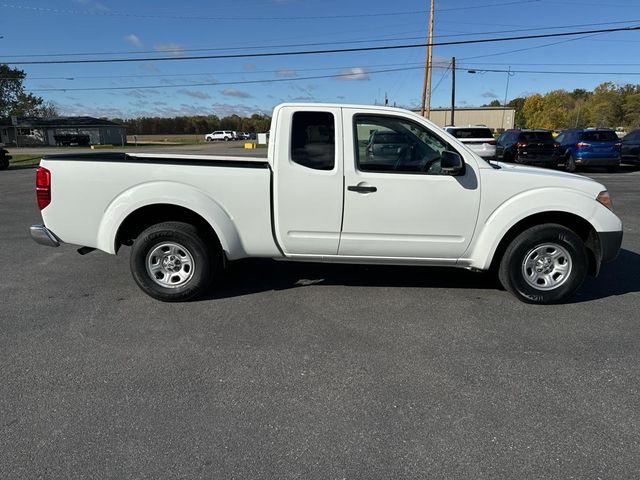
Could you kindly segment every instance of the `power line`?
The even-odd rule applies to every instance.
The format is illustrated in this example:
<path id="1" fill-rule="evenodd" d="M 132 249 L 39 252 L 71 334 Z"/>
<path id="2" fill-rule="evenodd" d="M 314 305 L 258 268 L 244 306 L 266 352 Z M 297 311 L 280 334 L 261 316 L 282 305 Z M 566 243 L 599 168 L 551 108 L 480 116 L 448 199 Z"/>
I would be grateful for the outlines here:
<path id="1" fill-rule="evenodd" d="M 222 82 L 215 82 L 193 83 L 130 86 L 54 88 L 33 89 L 32 92 L 65 92 L 88 91 L 114 91 L 137 90 L 150 90 L 174 88 L 243 85 L 287 82 L 326 79 L 336 79 L 341 78 L 345 79 L 359 75 L 358 73 L 349 72 L 345 73 L 289 78 L 265 79 Z M 550 70 L 476 69 L 472 67 L 456 67 L 456 71 L 466 71 L 472 73 L 499 73 L 522 74 L 549 74 L 572 75 L 617 75 L 640 76 L 640 72 L 615 72 L 593 71 L 564 71 Z M 373 70 L 362 72 L 368 74 L 389 73 L 414 70 L 422 70 L 422 66 L 408 67 Z M 443 74 L 443 78 L 451 67 L 450 65 Z"/>
<path id="2" fill-rule="evenodd" d="M 344 19 L 368 17 L 383 17 L 417 15 L 425 14 L 425 10 L 399 11 L 337 15 L 291 16 L 255 17 L 245 16 L 233 17 L 197 15 L 170 15 L 129 13 L 120 11 L 90 11 L 58 9 L 45 7 L 38 7 L 10 4 L 0 4 L 1 7 L 40 13 L 47 13 L 59 15 L 81 15 L 107 17 L 122 17 L 152 19 L 187 20 L 243 21 L 287 21 Z M 455 7 L 439 9 L 438 12 L 443 12 L 517 5 L 532 3 L 538 3 L 542 0 L 513 0 L 511 1 L 485 4 L 462 7 Z"/>
<path id="3" fill-rule="evenodd" d="M 223 86 L 253 84 L 272 83 L 335 78 L 344 78 L 346 79 L 360 75 L 361 73 L 348 72 L 338 74 L 288 78 L 265 79 L 241 81 L 196 83 L 151 85 L 135 86 L 105 87 L 56 88 L 52 88 L 34 89 L 29 91 L 36 92 L 45 92 L 88 91 L 136 90 L 157 89 L 214 86 Z M 396 72 L 410 70 L 420 69 L 423 67 L 407 67 L 391 69 L 375 70 L 365 72 L 361 72 L 368 74 Z"/>
<path id="4" fill-rule="evenodd" d="M 601 33 L 595 33 L 564 40 L 526 47 L 506 51 L 498 52 L 488 54 L 476 55 L 471 57 L 467 57 L 460 59 L 463 61 L 468 60 L 472 60 L 480 58 L 485 58 L 523 52 L 562 44 L 586 39 L 603 34 Z"/>
<path id="5" fill-rule="evenodd" d="M 414 40 L 421 39 L 425 36 L 382 38 L 349 40 L 326 42 L 298 43 L 294 44 L 258 45 L 227 47 L 178 48 L 175 53 L 218 51 L 231 51 L 276 48 L 288 48 L 312 46 L 352 44 L 379 42 L 386 42 L 402 40 Z M 537 27 L 517 29 L 498 30 L 479 32 L 470 32 L 440 35 L 434 35 L 433 38 L 452 38 L 476 35 L 485 35 L 524 32 L 544 30 L 551 30 L 609 25 L 635 24 L 640 23 L 640 18 L 635 20 L 617 21 Z M 153 50 L 139 50 L 96 52 L 64 52 L 33 54 L 25 54 L 5 55 L 4 58 L 25 58 L 79 56 L 102 55 L 133 55 L 166 53 L 168 50 L 157 49 Z"/>
<path id="6" fill-rule="evenodd" d="M 25 81 L 46 80 L 60 80 L 71 81 L 83 79 L 109 79 L 132 78 L 153 78 L 207 76 L 234 75 L 252 75 L 266 73 L 273 73 L 278 74 L 291 69 L 295 72 L 322 71 L 355 68 L 374 68 L 404 66 L 414 66 L 423 65 L 423 62 L 403 62 L 399 63 L 369 64 L 367 65 L 360 64 L 356 65 L 337 65 L 329 67 L 303 68 L 266 70 L 244 70 L 228 71 L 206 72 L 180 73 L 170 73 L 164 74 L 160 73 L 146 74 L 104 75 L 89 75 L 55 76 L 31 77 L 24 78 Z M 445 63 L 434 62 L 434 67 L 439 69 L 448 67 Z M 0 80 L 11 80 L 16 77 L 0 77 Z"/>
<path id="7" fill-rule="evenodd" d="M 640 26 L 629 26 L 612 28 L 577 31 L 505 37 L 500 37 L 455 41 L 438 42 L 411 44 L 334 49 L 310 50 L 283 52 L 271 52 L 193 56 L 148 57 L 128 58 L 90 59 L 55 60 L 9 62 L 2 62 L 17 65 L 54 64 L 84 64 L 107 63 L 122 63 L 156 61 L 175 61 L 217 59 L 248 58 L 292 56 L 302 56 L 324 54 L 361 52 L 370 51 L 398 50 L 412 48 L 423 48 L 429 46 L 443 46 L 477 44 L 546 38 L 618 32 L 640 30 Z"/>

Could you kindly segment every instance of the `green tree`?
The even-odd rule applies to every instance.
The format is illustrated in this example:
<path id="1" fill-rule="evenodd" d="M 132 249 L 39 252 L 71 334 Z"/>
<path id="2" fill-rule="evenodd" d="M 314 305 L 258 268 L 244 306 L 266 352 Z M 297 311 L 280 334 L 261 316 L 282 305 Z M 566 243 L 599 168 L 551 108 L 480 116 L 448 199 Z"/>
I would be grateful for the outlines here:
<path id="1" fill-rule="evenodd" d="M 21 70 L 12 68 L 5 64 L 0 64 L 0 118 L 12 116 L 42 116 L 49 117 L 57 115 L 56 107 L 51 102 L 46 102 L 41 98 L 25 91 L 23 83 L 26 77 L 25 72 Z"/>
<path id="2" fill-rule="evenodd" d="M 511 100 L 508 104 L 509 107 L 514 108 L 515 112 L 515 126 L 518 128 L 526 128 L 527 124 L 526 123 L 526 119 L 523 112 L 523 109 L 526 98 L 522 97 L 518 97 Z"/>
<path id="3" fill-rule="evenodd" d="M 631 130 L 640 127 L 640 93 L 633 93 L 635 94 L 628 95 L 625 99 L 623 107 L 624 117 L 623 125 L 629 130 Z"/>

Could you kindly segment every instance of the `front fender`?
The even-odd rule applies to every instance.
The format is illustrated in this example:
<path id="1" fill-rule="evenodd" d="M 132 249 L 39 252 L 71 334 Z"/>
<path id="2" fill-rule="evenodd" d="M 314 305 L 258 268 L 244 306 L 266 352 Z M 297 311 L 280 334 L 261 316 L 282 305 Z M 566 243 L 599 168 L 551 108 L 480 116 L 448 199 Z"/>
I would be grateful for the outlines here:
<path id="1" fill-rule="evenodd" d="M 608 232 L 619 231 L 623 228 L 620 219 L 607 208 L 584 192 L 563 188 L 551 187 L 526 191 L 512 197 L 497 207 L 484 221 L 480 219 L 476 230 L 477 234 L 460 263 L 470 267 L 485 270 L 489 268 L 500 242 L 512 227 L 523 220 L 537 214 L 556 212 L 572 214 L 589 222 L 596 232 Z"/>
<path id="2" fill-rule="evenodd" d="M 191 210 L 206 220 L 217 234 L 223 249 L 230 258 L 240 258 L 246 254 L 237 230 L 231 217 L 219 203 L 194 187 L 177 182 L 161 181 L 156 181 L 136 185 L 122 192 L 109 203 L 105 210 L 100 224 L 96 243 L 99 249 L 112 254 L 116 253 L 116 239 L 118 231 L 123 222 L 130 214 L 143 207 L 159 204 L 169 204 L 178 206 Z"/>

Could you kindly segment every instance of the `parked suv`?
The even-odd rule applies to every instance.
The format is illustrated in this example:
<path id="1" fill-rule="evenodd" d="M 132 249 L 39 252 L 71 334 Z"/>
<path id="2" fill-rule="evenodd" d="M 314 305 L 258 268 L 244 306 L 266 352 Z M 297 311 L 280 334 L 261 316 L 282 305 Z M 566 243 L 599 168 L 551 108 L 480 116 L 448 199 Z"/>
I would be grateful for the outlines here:
<path id="1" fill-rule="evenodd" d="M 205 135 L 205 141 L 229 141 L 235 138 L 234 132 L 230 131 L 215 131 L 215 132 Z"/>
<path id="2" fill-rule="evenodd" d="M 556 144 L 551 131 L 539 129 L 511 129 L 506 131 L 497 138 L 496 155 L 496 159 L 506 162 L 512 162 L 525 164 L 551 166 L 556 167 L 558 162 L 554 157 L 554 153 L 556 149 Z"/>
<path id="3" fill-rule="evenodd" d="M 613 129 L 590 128 L 586 129 L 567 129 L 555 139 L 559 146 L 556 152 L 556 158 L 558 162 L 564 162 L 566 171 L 573 172 L 583 166 L 604 166 L 610 171 L 614 171 L 619 167 L 621 159 L 621 142 Z"/>
<path id="4" fill-rule="evenodd" d="M 482 158 L 494 158 L 496 153 L 496 141 L 490 129 L 484 126 L 469 126 L 465 127 L 447 126 L 444 130 L 458 139 L 462 143 Z"/>
<path id="5" fill-rule="evenodd" d="M 627 134 L 622 140 L 621 151 L 621 158 L 623 162 L 629 163 L 640 164 L 640 129 L 636 129 Z"/>

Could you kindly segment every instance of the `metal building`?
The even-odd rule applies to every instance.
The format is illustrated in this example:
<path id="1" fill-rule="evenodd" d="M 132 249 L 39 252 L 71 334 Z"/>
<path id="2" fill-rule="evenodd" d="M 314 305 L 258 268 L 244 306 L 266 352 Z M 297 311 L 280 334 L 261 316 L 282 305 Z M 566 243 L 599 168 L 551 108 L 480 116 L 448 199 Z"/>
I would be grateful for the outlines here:
<path id="1" fill-rule="evenodd" d="M 508 129 L 514 128 L 515 120 L 515 109 L 510 107 L 475 107 L 473 108 L 456 108 L 455 113 L 455 125 L 459 126 L 472 125 L 484 125 L 494 130 Z M 451 125 L 451 108 L 432 108 L 429 119 L 438 126 L 442 127 Z M 419 110 L 413 110 L 419 113 Z"/>
<path id="2" fill-rule="evenodd" d="M 107 120 L 84 116 L 82 117 L 59 117 L 49 118 L 25 117 L 13 117 L 8 119 L 0 120 L 0 143 L 22 147 L 29 146 L 54 146 L 62 144 L 61 139 L 81 139 L 84 143 L 94 145 L 124 145 L 126 141 L 126 127 Z"/>

